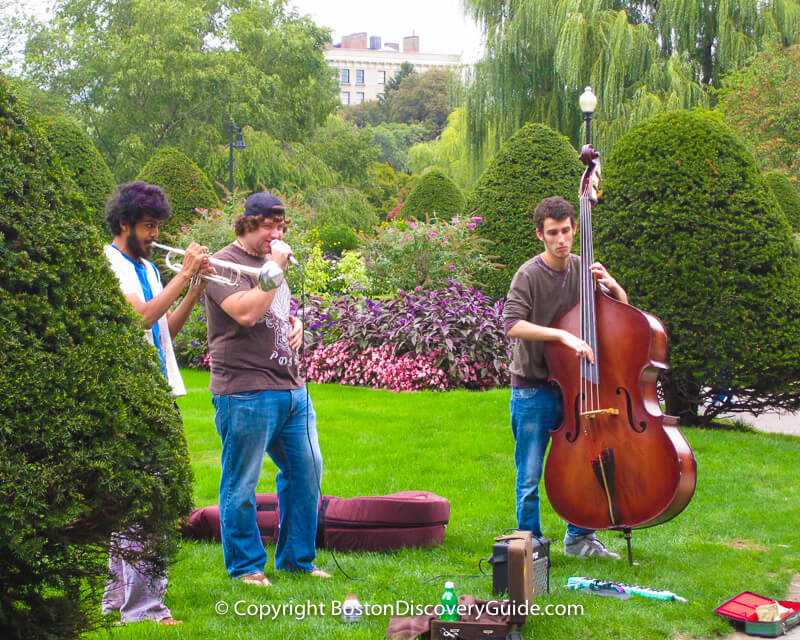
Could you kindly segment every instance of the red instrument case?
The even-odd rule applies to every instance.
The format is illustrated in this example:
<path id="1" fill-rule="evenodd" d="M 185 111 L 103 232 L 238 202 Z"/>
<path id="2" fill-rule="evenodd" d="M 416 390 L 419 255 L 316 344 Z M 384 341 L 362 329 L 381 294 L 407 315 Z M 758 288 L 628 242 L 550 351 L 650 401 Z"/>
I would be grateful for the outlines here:
<path id="1" fill-rule="evenodd" d="M 777 601 L 751 592 L 743 592 L 722 604 L 714 610 L 715 614 L 728 618 L 734 626 L 748 634 L 766 637 L 776 637 L 784 634 L 800 622 L 800 602 L 779 601 L 777 602 L 791 611 L 782 618 L 774 621 L 759 621 L 756 612 L 757 607 L 770 604 Z"/>
<path id="2" fill-rule="evenodd" d="M 443 540 L 450 513 L 449 501 L 435 494 L 423 491 L 407 491 L 384 496 L 345 498 L 322 496 L 319 508 L 319 520 L 316 545 L 320 548 L 342 551 L 386 551 L 409 547 L 437 546 Z M 219 506 L 215 505 L 194 510 L 182 529 L 184 537 L 197 540 L 220 541 Z M 256 494 L 257 522 L 264 544 L 273 544 L 277 540 L 279 525 L 279 514 L 276 494 Z"/>

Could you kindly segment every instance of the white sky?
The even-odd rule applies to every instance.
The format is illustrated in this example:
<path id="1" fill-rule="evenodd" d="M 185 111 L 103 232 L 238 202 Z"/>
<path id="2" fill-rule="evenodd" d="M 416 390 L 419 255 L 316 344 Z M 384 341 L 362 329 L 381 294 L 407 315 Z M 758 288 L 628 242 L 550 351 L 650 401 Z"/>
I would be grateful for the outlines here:
<path id="1" fill-rule="evenodd" d="M 383 42 L 401 43 L 404 36 L 416 35 L 420 36 L 420 51 L 424 53 L 438 53 L 461 54 L 463 62 L 474 62 L 482 56 L 483 47 L 480 29 L 472 20 L 466 17 L 461 0 L 289 0 L 289 5 L 295 7 L 299 13 L 310 15 L 317 24 L 332 29 L 333 43 L 339 43 L 343 35 L 367 31 L 368 36 L 380 36 Z"/>
<path id="2" fill-rule="evenodd" d="M 343 35 L 367 31 L 368 36 L 380 36 L 383 42 L 402 43 L 403 36 L 416 35 L 420 36 L 420 49 L 422 53 L 437 53 L 462 54 L 462 62 L 475 62 L 482 56 L 483 42 L 480 30 L 474 22 L 466 17 L 461 0 L 289 0 L 288 5 L 295 8 L 298 13 L 310 15 L 317 24 L 331 29 L 334 44 L 340 42 Z M 20 0 L 26 12 L 34 13 L 41 19 L 47 18 L 47 9 L 52 6 L 54 0 Z"/>

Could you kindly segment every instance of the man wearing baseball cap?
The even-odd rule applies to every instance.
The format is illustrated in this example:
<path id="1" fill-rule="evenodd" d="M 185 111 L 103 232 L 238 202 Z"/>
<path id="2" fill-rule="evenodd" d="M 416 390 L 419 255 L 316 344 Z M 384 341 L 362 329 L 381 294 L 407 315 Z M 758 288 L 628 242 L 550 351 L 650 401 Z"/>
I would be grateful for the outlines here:
<path id="1" fill-rule="evenodd" d="M 221 529 L 225 566 L 230 576 L 250 585 L 271 586 L 264 572 L 267 557 L 256 521 L 255 491 L 266 451 L 279 469 L 276 478 L 280 523 L 274 561 L 276 570 L 308 573 L 316 577 L 331 577 L 314 565 L 318 507 L 322 469 L 314 409 L 297 367 L 303 328 L 302 322 L 290 314 L 291 291 L 282 276 L 293 252 L 282 240 L 288 224 L 283 203 L 274 195 L 264 192 L 252 194 L 246 201 L 244 213 L 234 221 L 235 241 L 214 254 L 214 258 L 259 269 L 272 260 L 275 288 L 265 292 L 254 277 L 244 274 L 236 288 L 210 282 L 206 289 L 207 328 L 211 368 L 210 388 L 215 409 L 215 424 L 222 441 L 221 475 L 219 496 Z"/>

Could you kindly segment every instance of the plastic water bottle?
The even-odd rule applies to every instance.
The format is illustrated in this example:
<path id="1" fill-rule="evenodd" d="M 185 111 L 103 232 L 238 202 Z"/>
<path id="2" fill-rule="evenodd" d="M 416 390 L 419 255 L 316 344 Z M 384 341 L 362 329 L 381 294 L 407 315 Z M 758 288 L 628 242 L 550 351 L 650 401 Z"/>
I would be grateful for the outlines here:
<path id="1" fill-rule="evenodd" d="M 443 608 L 443 612 L 441 616 L 441 621 L 458 621 L 458 615 L 457 611 L 458 603 L 458 598 L 455 592 L 454 582 L 448 580 L 445 584 L 445 590 L 441 598 L 441 603 Z"/>
<path id="2" fill-rule="evenodd" d="M 363 608 L 356 595 L 354 594 L 347 594 L 342 605 L 342 612 L 341 619 L 345 622 L 349 622 L 349 623 L 361 621 L 363 616 Z"/>

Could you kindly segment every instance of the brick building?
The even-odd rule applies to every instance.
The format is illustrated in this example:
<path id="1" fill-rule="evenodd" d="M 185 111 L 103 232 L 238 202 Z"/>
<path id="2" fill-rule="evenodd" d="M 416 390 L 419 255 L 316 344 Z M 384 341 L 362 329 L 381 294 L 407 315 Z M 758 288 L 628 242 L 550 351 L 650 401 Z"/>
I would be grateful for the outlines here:
<path id="1" fill-rule="evenodd" d="M 385 84 L 399 72 L 402 63 L 406 61 L 414 65 L 415 72 L 423 73 L 432 69 L 451 69 L 459 72 L 462 67 L 461 56 L 456 54 L 440 54 L 420 53 L 420 36 L 413 35 L 402 38 L 402 50 L 399 43 L 382 43 L 379 36 L 368 37 L 365 31 L 344 36 L 341 42 L 328 48 L 324 55 L 330 66 L 338 70 L 340 89 L 340 101 L 345 105 L 383 98 Z"/>

